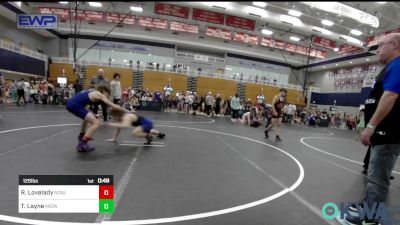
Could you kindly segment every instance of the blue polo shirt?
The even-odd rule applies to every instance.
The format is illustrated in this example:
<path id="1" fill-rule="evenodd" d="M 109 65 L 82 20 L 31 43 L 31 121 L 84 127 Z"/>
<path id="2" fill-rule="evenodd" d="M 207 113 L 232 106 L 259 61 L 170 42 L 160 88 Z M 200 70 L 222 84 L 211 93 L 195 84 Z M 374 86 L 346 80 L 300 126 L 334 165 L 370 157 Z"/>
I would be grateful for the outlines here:
<path id="1" fill-rule="evenodd" d="M 391 91 L 400 94 L 400 57 L 397 57 L 389 63 L 387 67 L 386 74 L 382 82 L 384 91 Z"/>

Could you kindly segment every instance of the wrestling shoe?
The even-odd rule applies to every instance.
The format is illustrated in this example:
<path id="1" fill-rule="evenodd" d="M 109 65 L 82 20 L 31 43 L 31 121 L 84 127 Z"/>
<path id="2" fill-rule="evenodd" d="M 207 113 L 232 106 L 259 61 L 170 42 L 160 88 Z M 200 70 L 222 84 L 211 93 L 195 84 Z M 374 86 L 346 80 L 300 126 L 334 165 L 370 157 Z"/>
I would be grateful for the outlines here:
<path id="1" fill-rule="evenodd" d="M 276 141 L 282 141 L 279 136 L 280 135 L 276 135 Z"/>
<path id="2" fill-rule="evenodd" d="M 269 130 L 265 130 L 265 132 L 264 130 L 265 138 L 269 138 L 268 131 Z"/>
<path id="3" fill-rule="evenodd" d="M 90 152 L 95 150 L 95 148 L 88 145 L 88 143 L 86 143 L 82 141 L 82 142 L 79 143 L 77 147 L 77 151 L 80 152 Z"/>
<path id="4" fill-rule="evenodd" d="M 156 136 L 158 136 L 158 138 L 163 139 L 165 137 L 165 133 L 160 133 Z"/>
<path id="5" fill-rule="evenodd" d="M 145 144 L 149 145 L 150 144 L 151 144 L 153 138 L 152 135 L 148 134 L 147 136 L 146 134 L 146 138 L 147 142 Z"/>

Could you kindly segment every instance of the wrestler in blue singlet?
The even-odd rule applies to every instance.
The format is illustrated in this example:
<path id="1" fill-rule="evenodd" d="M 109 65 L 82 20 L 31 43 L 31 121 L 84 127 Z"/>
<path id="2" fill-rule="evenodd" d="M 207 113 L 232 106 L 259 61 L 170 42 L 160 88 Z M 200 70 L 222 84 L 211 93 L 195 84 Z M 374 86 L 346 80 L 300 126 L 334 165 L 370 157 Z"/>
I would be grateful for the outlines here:
<path id="1" fill-rule="evenodd" d="M 66 106 L 67 110 L 76 116 L 82 119 L 85 119 L 86 116 L 89 112 L 89 110 L 85 108 L 88 104 L 92 103 L 92 102 L 89 97 L 89 93 L 95 90 L 91 90 L 89 91 L 83 91 L 79 93 L 74 95 L 67 103 Z"/>

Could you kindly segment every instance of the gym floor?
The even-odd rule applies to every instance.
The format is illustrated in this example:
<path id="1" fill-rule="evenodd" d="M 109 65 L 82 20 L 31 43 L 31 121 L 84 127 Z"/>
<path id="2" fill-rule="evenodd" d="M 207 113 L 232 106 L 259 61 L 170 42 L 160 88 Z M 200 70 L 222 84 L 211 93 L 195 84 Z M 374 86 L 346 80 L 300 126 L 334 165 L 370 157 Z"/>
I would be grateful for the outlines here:
<path id="1" fill-rule="evenodd" d="M 155 120 L 155 128 L 167 134 L 165 139 L 153 141 L 166 143 L 164 147 L 126 146 L 104 142 L 105 139 L 111 138 L 114 131 L 107 127 L 101 127 L 94 136 L 95 140 L 90 143 L 98 149 L 90 153 L 79 153 L 75 151 L 80 121 L 61 106 L 28 105 L 19 107 L 11 106 L 1 106 L 0 135 L 0 224 L 16 224 L 3 219 L 23 221 L 22 224 L 33 224 L 34 220 L 95 223 L 110 221 L 135 221 L 128 224 L 144 224 L 163 223 L 181 225 L 209 224 L 216 225 L 231 225 L 302 224 L 306 225 L 337 224 L 337 222 L 325 220 L 321 216 L 321 207 L 328 202 L 356 202 L 364 196 L 366 177 L 361 174 L 363 158 L 367 148 L 355 140 L 357 136 L 354 131 L 318 128 L 310 128 L 299 125 L 284 125 L 281 136 L 283 142 L 275 142 L 275 131 L 271 131 L 269 140 L 264 138 L 263 128 L 254 128 L 231 123 L 229 118 L 225 117 L 210 118 L 173 113 L 143 112 L 137 113 Z M 115 200 L 116 206 L 114 214 L 18 214 L 18 176 L 23 174 L 114 175 Z M 396 164 L 387 204 L 392 207 L 400 207 L 399 195 L 400 191 L 400 163 Z M 119 141 L 136 141 L 141 144 L 144 140 L 130 137 L 131 130 L 124 130 L 120 136 Z"/>

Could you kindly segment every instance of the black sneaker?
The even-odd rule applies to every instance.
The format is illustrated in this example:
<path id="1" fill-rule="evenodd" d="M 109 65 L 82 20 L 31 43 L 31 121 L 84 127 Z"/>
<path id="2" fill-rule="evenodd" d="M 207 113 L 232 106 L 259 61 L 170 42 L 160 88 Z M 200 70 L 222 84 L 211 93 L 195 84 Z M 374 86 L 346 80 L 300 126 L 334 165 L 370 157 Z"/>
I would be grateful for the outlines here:
<path id="1" fill-rule="evenodd" d="M 149 135 L 146 135 L 146 139 L 148 141 L 144 144 L 150 145 L 148 144 L 151 144 L 153 138 L 151 134 L 147 134 Z"/>
<path id="2" fill-rule="evenodd" d="M 264 133 L 266 138 L 269 138 L 268 131 L 269 130 L 265 130 Z"/>
<path id="3" fill-rule="evenodd" d="M 380 225 L 379 221 L 372 220 L 366 219 L 361 219 L 357 216 L 352 216 L 348 215 L 350 216 L 346 216 L 345 221 L 350 225 Z"/>
<path id="4" fill-rule="evenodd" d="M 276 135 L 276 141 L 282 141 L 278 135 Z"/>
<path id="5" fill-rule="evenodd" d="M 159 138 L 161 139 L 165 137 L 165 134 L 163 133 L 159 133 L 158 135 L 158 139 Z"/>
<path id="6" fill-rule="evenodd" d="M 357 207 L 355 203 L 354 203 L 349 206 L 349 210 L 353 212 L 358 212 L 358 211 Z M 364 204 L 363 203 L 359 203 L 359 207 L 362 208 L 364 207 Z"/>

